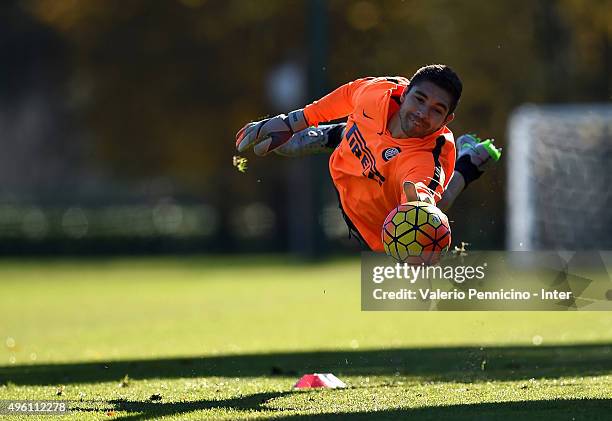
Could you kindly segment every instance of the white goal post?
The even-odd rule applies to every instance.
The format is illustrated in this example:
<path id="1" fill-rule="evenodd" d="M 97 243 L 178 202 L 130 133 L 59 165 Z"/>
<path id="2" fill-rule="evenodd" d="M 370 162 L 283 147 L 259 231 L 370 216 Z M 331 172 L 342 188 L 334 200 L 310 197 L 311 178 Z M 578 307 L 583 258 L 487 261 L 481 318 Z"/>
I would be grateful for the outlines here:
<path id="1" fill-rule="evenodd" d="M 524 105 L 515 110 L 510 119 L 508 128 L 507 216 L 507 250 L 584 250 L 591 249 L 612 250 L 612 104 L 569 104 L 565 105 Z"/>

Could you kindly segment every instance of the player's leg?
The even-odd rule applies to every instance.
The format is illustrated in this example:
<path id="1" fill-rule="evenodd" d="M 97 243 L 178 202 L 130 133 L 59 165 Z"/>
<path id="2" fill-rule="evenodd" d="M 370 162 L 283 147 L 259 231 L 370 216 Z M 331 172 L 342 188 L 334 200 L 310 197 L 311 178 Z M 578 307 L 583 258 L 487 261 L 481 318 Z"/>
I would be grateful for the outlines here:
<path id="1" fill-rule="evenodd" d="M 286 143 L 274 150 L 276 154 L 287 157 L 298 157 L 315 154 L 330 153 L 339 145 L 342 139 L 344 129 L 347 123 L 337 123 L 339 124 L 320 125 L 317 127 L 311 127 L 295 133 Z"/>

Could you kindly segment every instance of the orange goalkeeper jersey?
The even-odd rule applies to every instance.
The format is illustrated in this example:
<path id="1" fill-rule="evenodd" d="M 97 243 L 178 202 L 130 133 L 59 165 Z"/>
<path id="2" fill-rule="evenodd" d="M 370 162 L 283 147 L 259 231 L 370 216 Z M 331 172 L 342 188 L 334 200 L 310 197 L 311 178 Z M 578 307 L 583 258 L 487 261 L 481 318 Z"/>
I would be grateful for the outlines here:
<path id="1" fill-rule="evenodd" d="M 317 101 L 305 107 L 304 111 L 308 123 L 313 125 L 348 116 L 347 126 L 341 143 L 332 154 L 329 163 L 329 169 L 335 186 L 338 191 L 342 208 L 372 251 L 384 251 L 381 236 L 383 222 L 391 210 L 407 200 L 402 186 L 406 180 L 415 183 L 419 193 L 426 193 L 438 201 L 451 178 L 455 163 L 455 147 L 452 132 L 445 126 L 425 138 L 411 138 L 399 139 L 393 138 L 387 128 L 388 119 L 400 108 L 400 96 L 409 83 L 407 79 L 400 77 L 387 77 L 359 79 L 344 85 Z"/>

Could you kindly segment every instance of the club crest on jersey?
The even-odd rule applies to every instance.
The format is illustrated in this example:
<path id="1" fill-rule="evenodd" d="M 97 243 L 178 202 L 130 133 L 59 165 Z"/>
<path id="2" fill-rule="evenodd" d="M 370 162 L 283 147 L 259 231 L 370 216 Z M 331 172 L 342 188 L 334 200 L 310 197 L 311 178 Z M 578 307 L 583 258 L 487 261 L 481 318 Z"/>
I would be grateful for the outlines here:
<path id="1" fill-rule="evenodd" d="M 353 154 L 360 162 L 363 169 L 362 174 L 368 178 L 377 181 L 381 186 L 384 182 L 385 178 L 377 169 L 375 156 L 368 147 L 365 139 L 354 122 L 353 126 L 347 131 L 345 136 Z"/>
<path id="2" fill-rule="evenodd" d="M 402 151 L 397 147 L 391 147 L 385 149 L 382 154 L 382 158 L 387 162 L 388 161 L 400 153 Z"/>

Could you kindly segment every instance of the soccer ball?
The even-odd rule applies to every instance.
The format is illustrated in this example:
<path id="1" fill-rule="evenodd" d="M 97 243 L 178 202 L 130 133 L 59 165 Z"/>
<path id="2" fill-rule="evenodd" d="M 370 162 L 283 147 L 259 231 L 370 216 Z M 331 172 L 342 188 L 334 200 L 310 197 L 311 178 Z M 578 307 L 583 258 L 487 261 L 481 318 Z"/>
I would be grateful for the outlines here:
<path id="1" fill-rule="evenodd" d="M 426 202 L 415 201 L 399 206 L 391 211 L 383 223 L 382 240 L 385 251 L 388 255 L 401 262 L 418 265 L 422 264 L 433 265 L 439 262 L 442 254 L 448 250 L 451 242 L 451 234 L 448 219 L 444 213 L 435 206 Z"/>

